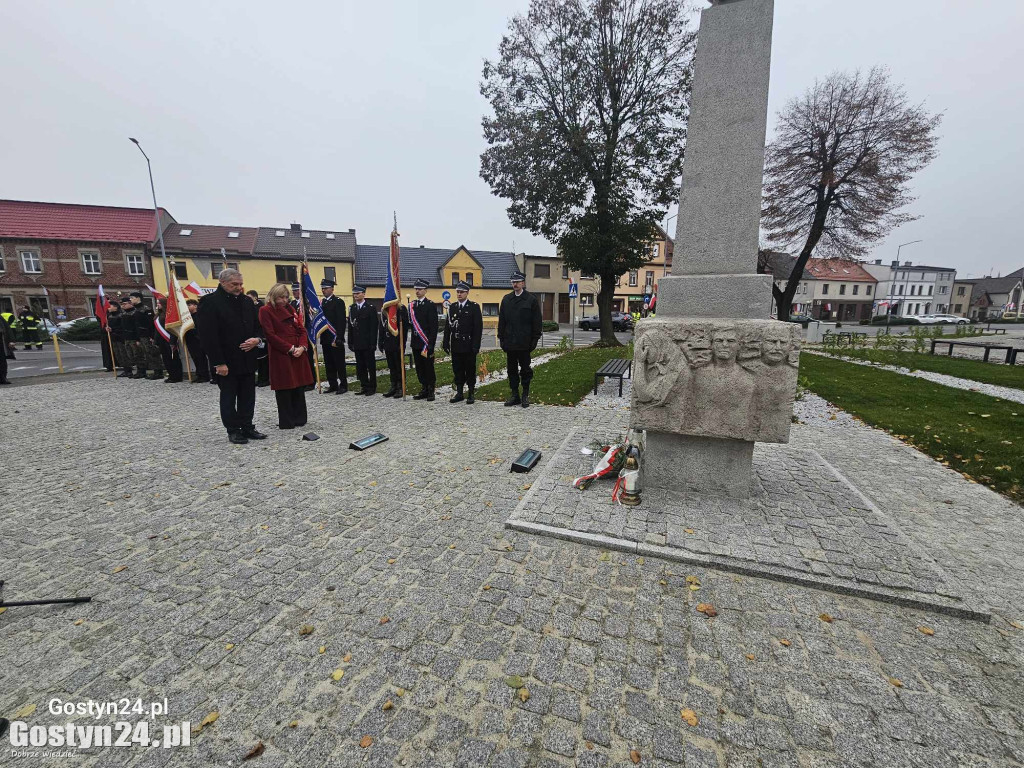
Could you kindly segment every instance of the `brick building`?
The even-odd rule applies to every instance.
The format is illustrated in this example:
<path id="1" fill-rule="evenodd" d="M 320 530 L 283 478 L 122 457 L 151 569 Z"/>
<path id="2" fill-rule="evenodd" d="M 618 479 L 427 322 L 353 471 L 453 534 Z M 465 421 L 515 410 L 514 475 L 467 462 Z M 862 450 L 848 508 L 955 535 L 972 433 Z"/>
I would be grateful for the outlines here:
<path id="1" fill-rule="evenodd" d="M 36 312 L 57 321 L 91 316 L 98 286 L 102 284 L 107 296 L 140 289 L 147 298 L 146 283 L 153 284 L 153 243 L 156 239 L 155 218 L 153 209 L 0 200 L 0 311 L 17 312 L 28 303 Z M 175 220 L 161 208 L 161 219 L 166 226 Z"/>

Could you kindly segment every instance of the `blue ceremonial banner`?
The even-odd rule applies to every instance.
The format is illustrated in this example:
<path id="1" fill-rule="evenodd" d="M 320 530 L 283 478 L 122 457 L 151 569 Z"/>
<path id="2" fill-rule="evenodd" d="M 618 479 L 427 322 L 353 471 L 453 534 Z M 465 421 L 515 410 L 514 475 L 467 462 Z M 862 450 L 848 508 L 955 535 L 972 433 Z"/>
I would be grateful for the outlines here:
<path id="1" fill-rule="evenodd" d="M 311 343 L 315 345 L 321 334 L 329 330 L 337 338 L 337 331 L 326 318 L 323 313 L 321 304 L 309 273 L 307 265 L 303 262 L 302 273 L 302 282 L 306 316 L 306 332 Z"/>

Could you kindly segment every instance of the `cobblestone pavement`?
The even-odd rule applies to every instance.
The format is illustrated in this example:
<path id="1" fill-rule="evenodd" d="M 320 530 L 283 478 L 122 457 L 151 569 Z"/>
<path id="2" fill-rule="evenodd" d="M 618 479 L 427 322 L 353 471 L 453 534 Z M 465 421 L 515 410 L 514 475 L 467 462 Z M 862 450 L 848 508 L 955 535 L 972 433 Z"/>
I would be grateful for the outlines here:
<path id="1" fill-rule="evenodd" d="M 694 565 L 704 565 L 918 607 L 929 607 L 956 615 L 989 620 L 983 608 L 967 603 L 955 582 L 815 451 L 760 444 L 755 450 L 751 497 L 743 500 L 707 497 L 700 494 L 646 489 L 639 507 L 623 507 L 611 499 L 612 480 L 597 481 L 583 493 L 571 486 L 574 478 L 589 474 L 600 455 L 581 455 L 581 450 L 592 438 L 583 429 L 573 429 L 514 511 L 506 526 L 517 531 L 553 536 L 642 555 L 656 555 Z M 599 442 L 611 445 L 622 436 L 608 433 Z"/>
<path id="2" fill-rule="evenodd" d="M 536 407 L 511 414 L 497 402 L 458 408 L 442 403 L 311 397 L 311 424 L 324 438 L 311 444 L 275 429 L 265 442 L 230 447 L 217 421 L 214 388 L 176 388 L 154 382 L 92 380 L 6 390 L 0 408 L 5 451 L 0 569 L 8 599 L 92 593 L 88 606 L 9 608 L 0 619 L 0 717 L 36 705 L 27 721 L 48 726 L 67 719 L 46 712 L 48 699 L 168 698 L 168 723 L 220 714 L 182 749 L 100 748 L 65 759 L 11 758 L 4 743 L 4 766 L 223 766 L 237 763 L 260 740 L 266 749 L 253 766 L 634 766 L 631 751 L 644 767 L 1008 766 L 1024 762 L 1024 632 L 1007 622 L 1024 622 L 1024 519 L 1016 506 L 876 431 L 842 422 L 794 428 L 794 446 L 844 457 L 843 472 L 969 593 L 985 600 L 998 614 L 991 625 L 795 586 L 644 558 L 503 530 L 532 477 L 509 474 L 509 462 L 527 445 L 550 453 L 574 426 L 606 433 L 621 409 Z M 349 440 L 376 430 L 386 431 L 392 440 L 363 453 L 345 450 Z M 273 424 L 273 400 L 261 390 L 258 425 Z M 695 611 L 699 601 L 716 606 L 714 619 Z"/>

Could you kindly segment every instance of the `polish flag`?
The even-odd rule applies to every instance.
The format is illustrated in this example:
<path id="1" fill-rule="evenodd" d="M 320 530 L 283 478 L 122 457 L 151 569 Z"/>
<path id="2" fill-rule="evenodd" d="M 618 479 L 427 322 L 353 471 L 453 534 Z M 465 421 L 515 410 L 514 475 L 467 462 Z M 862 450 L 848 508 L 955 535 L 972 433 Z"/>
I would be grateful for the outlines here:
<path id="1" fill-rule="evenodd" d="M 108 324 L 107 317 L 107 303 L 102 285 L 101 283 L 98 287 L 98 295 L 96 301 L 96 305 L 95 314 L 99 322 L 101 328 L 105 328 Z"/>
<path id="2" fill-rule="evenodd" d="M 148 284 L 145 285 L 155 299 L 158 300 L 166 298 L 166 296 Z"/>
<path id="3" fill-rule="evenodd" d="M 198 297 L 202 295 L 202 290 L 200 286 L 194 281 L 190 282 L 190 283 L 183 287 L 183 291 L 191 294 Z"/>

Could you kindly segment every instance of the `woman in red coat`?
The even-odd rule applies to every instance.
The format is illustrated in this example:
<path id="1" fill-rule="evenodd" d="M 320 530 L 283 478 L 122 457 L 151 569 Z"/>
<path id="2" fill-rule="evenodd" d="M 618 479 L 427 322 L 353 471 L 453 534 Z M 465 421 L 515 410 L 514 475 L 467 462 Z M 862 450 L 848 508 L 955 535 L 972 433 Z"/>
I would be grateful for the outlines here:
<path id="1" fill-rule="evenodd" d="M 313 383 L 309 363 L 304 359 L 307 352 L 307 341 L 305 329 L 297 310 L 291 306 L 290 288 L 282 282 L 273 286 L 268 293 L 266 305 L 259 309 L 259 320 L 269 346 L 269 363 L 270 385 L 276 396 L 279 414 L 279 429 L 290 429 L 303 426 L 307 423 L 307 412 L 305 398 L 305 388 Z"/>

